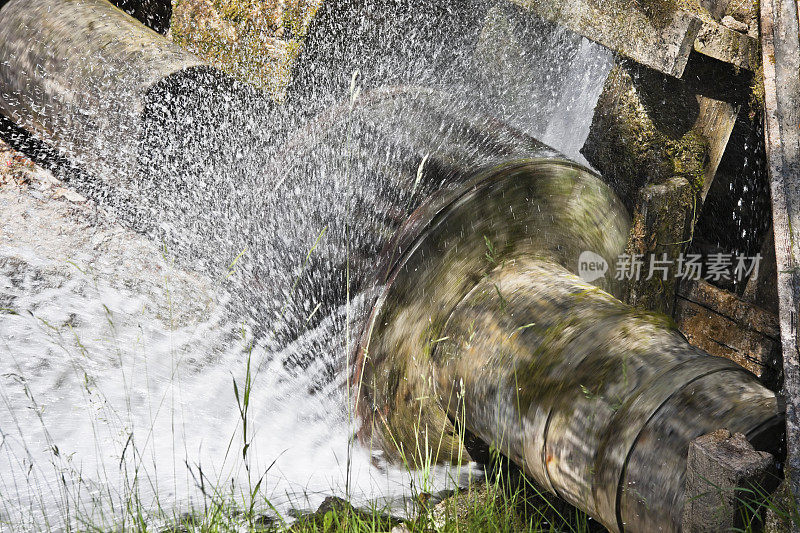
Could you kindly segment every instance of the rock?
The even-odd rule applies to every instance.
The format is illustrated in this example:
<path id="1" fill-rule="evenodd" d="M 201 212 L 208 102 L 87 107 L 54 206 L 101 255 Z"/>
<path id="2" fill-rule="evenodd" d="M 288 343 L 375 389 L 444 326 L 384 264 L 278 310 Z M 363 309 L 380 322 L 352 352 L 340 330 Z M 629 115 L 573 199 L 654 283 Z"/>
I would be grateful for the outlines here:
<path id="1" fill-rule="evenodd" d="M 682 525 L 684 533 L 692 533 L 730 531 L 736 528 L 742 528 L 741 518 L 743 501 L 749 493 L 741 489 L 756 490 L 763 486 L 774 459 L 770 453 L 756 451 L 743 435 L 739 433 L 732 435 L 727 429 L 721 429 L 697 438 L 690 444 L 686 471 L 683 519 Z"/>
<path id="2" fill-rule="evenodd" d="M 700 0 L 700 6 L 708 11 L 711 16 L 716 20 L 718 20 L 724 15 L 726 11 L 729 7 L 729 0 Z"/>
<path id="3" fill-rule="evenodd" d="M 749 29 L 749 25 L 745 23 L 740 21 L 729 15 L 726 16 L 721 19 L 721 23 L 722 25 L 736 31 L 743 33 L 747 33 Z"/>
<path id="4" fill-rule="evenodd" d="M 439 530 L 445 527 L 448 521 L 462 521 L 474 508 L 479 506 L 483 507 L 492 506 L 495 495 L 489 491 L 486 483 L 479 483 L 469 487 L 466 491 L 459 492 L 435 505 L 430 513 L 430 520 L 435 529 Z"/>
<path id="5" fill-rule="evenodd" d="M 356 517 L 357 521 L 369 525 L 376 531 L 390 531 L 393 526 L 400 525 L 400 520 L 391 516 L 370 511 L 363 511 L 352 506 L 347 500 L 334 496 L 328 496 L 322 503 L 315 512 L 307 514 L 297 513 L 297 520 L 288 531 L 308 531 L 310 527 L 320 531 L 328 531 L 332 528 L 337 530 L 343 523 L 347 523 L 347 516 Z"/>

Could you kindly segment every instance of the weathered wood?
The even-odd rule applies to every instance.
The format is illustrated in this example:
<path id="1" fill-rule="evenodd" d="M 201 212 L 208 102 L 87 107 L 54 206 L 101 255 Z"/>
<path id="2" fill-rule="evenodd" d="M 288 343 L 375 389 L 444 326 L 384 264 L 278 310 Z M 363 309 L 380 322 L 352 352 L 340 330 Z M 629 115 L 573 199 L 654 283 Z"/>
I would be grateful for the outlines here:
<path id="1" fill-rule="evenodd" d="M 795 501 L 800 501 L 800 359 L 798 355 L 797 323 L 800 298 L 800 237 L 796 230 L 800 227 L 800 111 L 798 104 L 800 100 L 800 41 L 797 3 L 793 0 L 761 0 L 760 21 L 765 97 L 766 148 L 769 168 L 777 271 L 777 279 L 786 407 L 787 452 L 786 471 Z"/>
<path id="2" fill-rule="evenodd" d="M 777 288 L 777 268 L 775 255 L 774 232 L 770 225 L 759 253 L 761 259 L 758 271 L 753 273 L 748 280 L 744 291 L 742 295 L 743 299 L 755 304 L 777 316 L 779 311 Z"/>
<path id="3" fill-rule="evenodd" d="M 676 323 L 689 342 L 713 355 L 727 358 L 746 368 L 763 380 L 773 381 L 779 372 L 780 334 L 777 316 L 740 298 L 733 293 L 718 288 L 703 280 L 693 281 L 684 281 L 679 288 L 675 316 Z"/>
<path id="4" fill-rule="evenodd" d="M 677 177 L 662 184 L 645 186 L 640 193 L 640 198 L 634 216 L 631 234 L 626 253 L 632 256 L 641 256 L 643 263 L 641 275 L 628 281 L 627 303 L 640 308 L 658 312 L 671 316 L 674 308 L 677 282 L 674 270 L 670 268 L 666 273 L 657 269 L 658 261 L 676 261 L 683 249 L 687 239 L 691 216 L 692 192 L 688 182 L 683 178 Z"/>
<path id="5" fill-rule="evenodd" d="M 642 64 L 674 77 L 681 77 L 701 25 L 700 21 L 687 13 L 670 6 L 666 3 L 624 2 L 594 2 L 587 0 L 575 0 L 566 2 L 558 0 L 510 0 L 515 3 L 534 12 L 543 18 L 554 21 L 583 36 Z M 649 10 L 641 8 L 650 4 L 659 5 Z"/>
<path id="6" fill-rule="evenodd" d="M 688 453 L 686 483 L 686 497 L 682 525 L 682 533 L 716 533 L 726 531 L 736 531 L 744 529 L 743 512 L 750 499 L 754 499 L 753 491 L 763 490 L 774 458 L 768 452 L 757 452 L 742 433 L 732 434 L 726 429 L 721 429 L 699 437 L 691 442 Z"/>
<path id="7" fill-rule="evenodd" d="M 758 41 L 747 34 L 739 32 L 712 21 L 707 21 L 702 24 L 694 44 L 694 50 L 702 54 L 750 71 L 755 71 L 759 63 L 758 58 Z"/>
<path id="8" fill-rule="evenodd" d="M 710 189 L 734 127 L 740 108 L 727 102 L 710 98 L 702 95 L 697 96 L 700 109 L 697 120 L 693 128 L 700 133 L 708 140 L 708 161 L 705 171 L 702 187 L 700 191 L 700 200 L 704 202 Z"/>
<path id="9" fill-rule="evenodd" d="M 432 248 L 445 249 L 439 233 L 450 234 L 446 242 L 476 243 L 483 238 L 457 222 L 450 228 L 436 228 L 437 235 L 400 272 L 375 318 L 364 380 L 366 408 L 375 418 L 375 430 L 396 439 L 402 434 L 405 448 L 411 450 L 415 441 L 395 415 L 398 409 L 419 410 L 420 398 L 435 398 L 451 417 L 518 464 L 540 484 L 590 513 L 612 531 L 679 531 L 683 501 L 683 478 L 689 441 L 720 426 L 754 435 L 762 431 L 755 426 L 777 424 L 766 405 L 774 395 L 756 382 L 754 377 L 736 364 L 693 348 L 669 326 L 666 318 L 631 309 L 551 262 L 504 256 L 451 311 L 443 294 L 470 286 L 432 284 L 440 278 L 457 279 L 472 271 L 459 264 L 457 277 L 450 272 L 426 273 L 423 278 L 410 276 L 422 264 L 440 263 L 436 256 L 427 261 Z M 426 420 L 427 431 L 412 425 L 421 440 L 436 435 L 428 445 L 447 461 L 449 450 L 440 444 L 452 436 Z M 431 302 L 424 306 L 410 295 L 425 294 Z M 402 368 L 405 379 L 392 383 Z M 410 279 L 417 279 L 417 285 L 405 286 Z"/>

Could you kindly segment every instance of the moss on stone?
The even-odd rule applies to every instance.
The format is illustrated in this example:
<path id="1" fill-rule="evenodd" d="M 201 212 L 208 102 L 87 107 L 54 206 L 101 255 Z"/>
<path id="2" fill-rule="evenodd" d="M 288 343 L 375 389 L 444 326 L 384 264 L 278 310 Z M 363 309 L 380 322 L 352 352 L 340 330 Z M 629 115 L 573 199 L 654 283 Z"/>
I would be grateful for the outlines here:
<path id="1" fill-rule="evenodd" d="M 685 178 L 691 186 L 694 193 L 699 192 L 703 187 L 708 159 L 709 144 L 703 135 L 694 130 L 690 130 L 680 138 L 676 140 L 664 139 L 665 151 L 672 163 L 673 175 Z"/>
<path id="2" fill-rule="evenodd" d="M 749 101 L 750 113 L 750 118 L 754 119 L 756 115 L 762 113 L 765 108 L 765 98 L 764 71 L 763 64 L 760 60 L 758 66 L 754 73 L 750 89 Z M 759 59 L 762 57 L 759 53 Z"/>
<path id="3" fill-rule="evenodd" d="M 638 3 L 643 13 L 657 26 L 662 26 L 667 24 L 671 20 L 678 8 L 677 0 L 638 0 Z"/>
<path id="4" fill-rule="evenodd" d="M 638 191 L 647 184 L 658 184 L 675 177 L 683 177 L 689 182 L 695 194 L 702 189 L 708 159 L 709 143 L 703 136 L 692 128 L 692 109 L 680 110 L 685 116 L 681 120 L 663 115 L 677 112 L 671 102 L 663 99 L 669 97 L 670 82 L 665 82 L 653 92 L 660 93 L 651 103 L 645 93 L 649 88 L 641 81 L 636 81 L 626 66 L 618 65 L 612 72 L 597 105 L 591 132 L 583 151 L 590 163 L 601 172 L 631 210 L 635 205 Z"/>
<path id="5" fill-rule="evenodd" d="M 293 64 L 299 54 L 308 26 L 315 12 L 321 4 L 321 0 L 292 0 L 288 2 L 273 0 L 173 0 L 173 15 L 170 33 L 173 40 L 238 79 L 267 91 L 276 99 L 281 99 L 289 82 Z"/>

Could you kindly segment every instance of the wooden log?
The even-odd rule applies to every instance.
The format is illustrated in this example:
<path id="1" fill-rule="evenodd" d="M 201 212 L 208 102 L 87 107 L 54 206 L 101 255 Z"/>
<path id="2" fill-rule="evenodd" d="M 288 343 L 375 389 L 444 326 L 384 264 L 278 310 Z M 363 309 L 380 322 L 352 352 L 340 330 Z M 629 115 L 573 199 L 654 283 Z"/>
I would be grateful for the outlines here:
<path id="1" fill-rule="evenodd" d="M 605 184 L 578 167 L 572 173 L 563 161 L 530 161 L 483 171 L 440 212 L 423 212 L 424 232 L 400 255 L 374 310 L 356 367 L 360 391 L 359 407 L 366 420 L 363 429 L 386 454 L 419 464 L 427 460 L 457 461 L 466 457 L 455 422 L 521 466 L 535 481 L 590 513 L 612 531 L 676 531 L 680 529 L 686 451 L 691 440 L 718 427 L 729 427 L 754 437 L 781 422 L 776 397 L 741 366 L 691 347 L 666 317 L 634 309 L 574 275 L 582 249 L 592 251 L 612 267 L 627 238 L 624 210 Z M 615 290 L 608 275 L 594 282 Z"/>
<path id="2" fill-rule="evenodd" d="M 722 18 L 727 11 L 730 0 L 701 0 L 700 5 L 710 13 L 712 17 L 718 20 Z"/>
<path id="3" fill-rule="evenodd" d="M 138 153 L 137 146 L 142 133 L 142 114 L 146 106 L 146 95 L 156 85 L 172 77 L 192 74 L 207 67 L 205 63 L 104 0 L 65 1 L 61 0 L 11 0 L 0 9 L 0 100 L 0 111 L 24 129 L 49 143 L 95 173 L 132 173 Z"/>
<path id="4" fill-rule="evenodd" d="M 680 10 L 665 3 L 659 8 L 648 9 L 646 2 L 633 2 L 625 4 L 592 2 L 588 1 L 562 2 L 555 0 L 509 0 L 532 11 L 545 19 L 554 21 L 579 34 L 639 63 L 676 78 L 682 77 L 691 50 L 753 72 L 758 64 L 758 41 L 750 35 L 736 31 L 718 23 L 727 8 L 727 2 L 708 2 L 709 11 L 718 21 Z"/>
<path id="5" fill-rule="evenodd" d="M 797 334 L 800 297 L 800 175 L 800 109 L 798 105 L 800 98 L 800 41 L 797 3 L 793 0 L 762 0 L 760 15 L 763 68 L 764 72 L 766 143 L 772 201 L 773 228 L 778 276 L 777 280 L 786 408 L 787 454 L 786 471 L 794 501 L 800 501 L 800 361 Z"/>

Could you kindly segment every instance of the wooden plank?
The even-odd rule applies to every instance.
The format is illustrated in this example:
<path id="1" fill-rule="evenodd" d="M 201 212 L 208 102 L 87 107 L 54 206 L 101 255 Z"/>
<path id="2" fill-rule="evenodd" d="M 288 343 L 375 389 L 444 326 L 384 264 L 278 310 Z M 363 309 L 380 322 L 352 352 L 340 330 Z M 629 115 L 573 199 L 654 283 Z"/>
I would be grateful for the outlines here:
<path id="1" fill-rule="evenodd" d="M 779 325 L 777 316 L 742 299 L 733 293 L 718 288 L 702 280 L 683 283 L 678 292 L 675 317 L 677 325 L 689 342 L 713 355 L 727 358 L 741 365 L 763 379 L 773 379 L 777 373 L 777 364 L 774 360 L 780 348 L 780 338 Z"/>
<path id="2" fill-rule="evenodd" d="M 165 35 L 170 27 L 170 21 L 172 14 L 172 6 L 170 0 L 108 0 L 114 5 L 127 13 L 158 33 Z"/>
<path id="3" fill-rule="evenodd" d="M 792 228 L 800 228 L 800 113 L 797 106 L 800 101 L 800 42 L 797 4 L 795 0 L 762 0 L 760 15 L 765 94 L 766 145 L 772 198 L 773 222 L 777 268 L 777 280 L 786 408 L 787 450 L 786 472 L 795 501 L 800 501 L 800 363 L 797 340 L 797 306 L 800 301 L 800 277 L 798 267 L 800 256 L 800 237 Z"/>
<path id="4" fill-rule="evenodd" d="M 541 17 L 558 23 L 579 34 L 639 63 L 674 77 L 682 77 L 690 52 L 694 51 L 747 70 L 754 71 L 758 64 L 758 41 L 751 36 L 734 30 L 707 18 L 701 20 L 694 15 L 681 10 L 648 16 L 633 2 L 625 4 L 592 2 L 588 0 L 565 2 L 557 0 L 509 0 L 514 3 L 532 11 Z M 714 7 L 715 12 L 723 13 L 728 2 L 717 2 Z"/>
<path id="5" fill-rule="evenodd" d="M 626 252 L 632 256 L 636 254 L 643 257 L 642 276 L 628 280 L 626 300 L 631 305 L 672 316 L 674 309 L 677 285 L 675 276 L 664 275 L 654 268 L 658 266 L 650 261 L 665 258 L 677 258 L 682 251 L 688 232 L 691 217 L 692 191 L 688 181 L 681 177 L 675 177 L 663 183 L 645 186 L 640 191 Z M 651 271 L 655 274 L 650 276 Z"/>
<path id="6" fill-rule="evenodd" d="M 566 2 L 559 0 L 509 0 L 514 3 L 535 13 L 542 18 L 556 22 L 581 35 L 650 68 L 675 77 L 681 77 L 701 26 L 700 21 L 682 10 L 647 15 L 633 2 L 617 2 L 609 3 L 586 0 L 574 0 Z"/>
<path id="7" fill-rule="evenodd" d="M 708 152 L 709 160 L 706 168 L 701 195 L 701 199 L 704 203 L 713 181 L 737 119 L 739 111 L 739 107 L 726 102 L 698 95 L 697 99 L 700 106 L 698 117 L 693 128 L 703 135 L 709 142 Z"/>
<path id="8" fill-rule="evenodd" d="M 704 21 L 698 33 L 694 45 L 694 50 L 702 54 L 750 71 L 755 71 L 758 64 L 758 43 L 756 39 L 744 33 L 739 32 L 712 21 Z"/>

